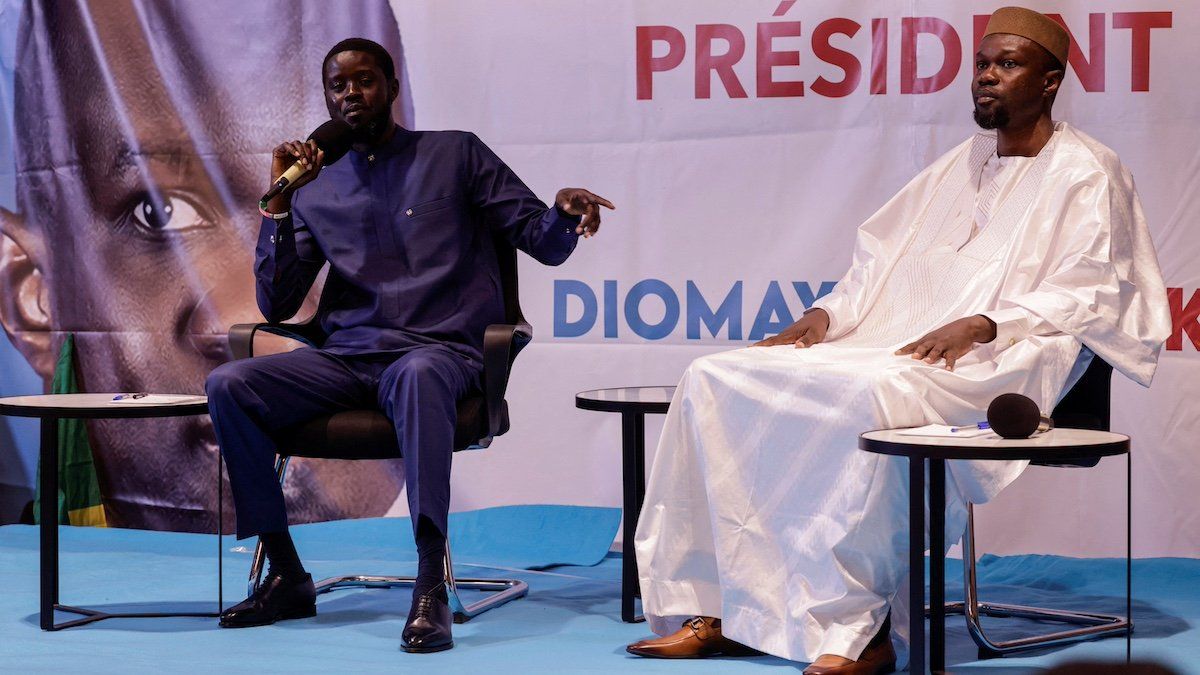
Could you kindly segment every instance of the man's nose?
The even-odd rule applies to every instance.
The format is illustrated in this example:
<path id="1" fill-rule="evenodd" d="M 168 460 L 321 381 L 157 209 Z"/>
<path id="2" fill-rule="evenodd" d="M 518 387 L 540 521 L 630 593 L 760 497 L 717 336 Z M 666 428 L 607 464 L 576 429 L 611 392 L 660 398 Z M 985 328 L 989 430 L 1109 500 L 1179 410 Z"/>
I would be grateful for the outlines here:
<path id="1" fill-rule="evenodd" d="M 999 81 L 995 71 L 995 66 L 993 65 L 985 68 L 978 73 L 976 77 L 977 81 L 980 85 L 990 84 L 994 84 Z"/>
<path id="2" fill-rule="evenodd" d="M 232 356 L 228 343 L 228 331 L 234 324 L 263 322 L 255 301 L 253 278 L 246 274 L 244 278 L 223 280 L 202 293 L 183 321 L 182 338 L 202 357 L 215 364 L 229 360 Z M 297 346 L 292 341 L 263 333 L 255 338 L 255 354 L 267 354 L 286 351 Z M 308 294 L 293 320 L 304 320 L 315 315 L 324 276 L 323 272 Z"/>
<path id="3" fill-rule="evenodd" d="M 221 281 L 201 293 L 184 320 L 182 327 L 182 339 L 204 358 L 216 362 L 221 362 L 229 359 L 227 336 L 230 326 L 240 323 L 253 323 L 261 321 L 254 299 L 254 287 L 252 281 L 245 281 L 238 275 Z"/>

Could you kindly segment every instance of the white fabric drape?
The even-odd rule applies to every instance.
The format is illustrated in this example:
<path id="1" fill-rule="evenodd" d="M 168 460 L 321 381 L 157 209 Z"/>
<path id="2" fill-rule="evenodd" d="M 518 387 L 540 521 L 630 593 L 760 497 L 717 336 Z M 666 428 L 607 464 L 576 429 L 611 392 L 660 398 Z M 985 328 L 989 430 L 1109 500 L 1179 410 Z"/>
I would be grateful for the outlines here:
<path id="1" fill-rule="evenodd" d="M 861 227 L 851 269 L 833 292 L 818 302 L 833 318 L 825 343 L 799 350 L 789 346 L 743 349 L 698 359 L 686 370 L 665 422 L 636 536 L 644 610 L 656 633 L 675 631 L 682 616 L 721 616 L 726 636 L 772 654 L 805 662 L 827 652 L 855 659 L 892 609 L 894 638 L 903 655 L 906 633 L 907 478 L 905 461 L 857 451 L 857 434 L 869 429 L 937 423 L 960 424 L 978 421 L 989 400 L 1003 391 L 1024 393 L 1046 410 L 1053 408 L 1083 343 L 1134 380 L 1148 385 L 1160 346 L 1170 328 L 1163 285 L 1131 179 L 1110 150 L 1060 122 L 1049 145 L 999 190 L 1003 198 L 990 205 L 988 223 L 964 244 L 952 243 L 965 219 L 970 222 L 982 166 L 995 152 L 995 135 L 981 133 L 933 163 Z M 998 340 L 974 348 L 952 371 L 892 354 L 897 347 L 950 320 L 981 313 L 998 321 Z M 947 483 L 947 547 L 962 531 L 965 501 L 986 502 L 1021 473 L 1024 462 L 954 462 Z"/>

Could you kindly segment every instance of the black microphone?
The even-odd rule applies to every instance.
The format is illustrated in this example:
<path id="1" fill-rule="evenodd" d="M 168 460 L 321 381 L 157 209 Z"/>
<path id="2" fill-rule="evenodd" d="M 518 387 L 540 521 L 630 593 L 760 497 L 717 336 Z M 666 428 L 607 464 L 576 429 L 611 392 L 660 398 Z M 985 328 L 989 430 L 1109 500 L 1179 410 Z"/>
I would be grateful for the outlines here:
<path id="1" fill-rule="evenodd" d="M 314 140 L 319 150 L 324 152 L 322 166 L 334 163 L 344 156 L 351 146 L 353 138 L 353 130 L 346 122 L 338 120 L 329 120 L 320 126 L 309 135 L 308 140 Z M 307 171 L 300 162 L 296 162 L 283 173 L 275 182 L 270 189 L 261 199 L 263 205 L 281 193 Z"/>
<path id="2" fill-rule="evenodd" d="M 1032 399 L 1017 393 L 1006 393 L 998 396 L 988 405 L 987 418 L 990 428 L 999 436 L 1010 439 L 1019 439 L 1028 438 L 1036 433 L 1053 429 L 1053 421 L 1039 411 L 1037 404 Z"/>

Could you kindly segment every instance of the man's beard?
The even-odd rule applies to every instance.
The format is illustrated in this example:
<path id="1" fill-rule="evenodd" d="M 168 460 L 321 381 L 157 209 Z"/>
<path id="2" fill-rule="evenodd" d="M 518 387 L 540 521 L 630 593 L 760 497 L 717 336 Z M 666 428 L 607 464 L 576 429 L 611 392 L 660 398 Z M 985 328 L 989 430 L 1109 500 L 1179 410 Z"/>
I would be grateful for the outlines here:
<path id="1" fill-rule="evenodd" d="M 391 120 L 390 115 L 390 110 L 385 110 L 371 119 L 362 122 L 356 125 L 351 125 L 354 142 L 357 143 L 374 144 L 377 140 L 383 136 L 390 127 Z"/>
<path id="2" fill-rule="evenodd" d="M 978 126 L 986 130 L 992 130 L 1006 127 L 1009 123 L 1010 117 L 1007 110 L 1001 106 L 996 106 L 990 111 L 985 111 L 976 105 L 973 114 L 974 119 Z"/>

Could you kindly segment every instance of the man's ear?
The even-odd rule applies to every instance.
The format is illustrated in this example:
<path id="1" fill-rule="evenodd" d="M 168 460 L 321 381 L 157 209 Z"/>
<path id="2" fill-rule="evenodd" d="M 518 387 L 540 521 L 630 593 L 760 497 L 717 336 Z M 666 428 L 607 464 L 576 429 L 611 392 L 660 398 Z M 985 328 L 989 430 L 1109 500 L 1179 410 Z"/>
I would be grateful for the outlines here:
<path id="1" fill-rule="evenodd" d="M 44 258 L 40 238 L 29 230 L 22 217 L 0 207 L 0 323 L 14 346 L 20 351 L 38 374 L 48 380 L 52 374 L 55 360 L 51 350 L 51 327 L 47 285 L 40 267 Z"/>
<path id="2" fill-rule="evenodd" d="M 388 100 L 389 106 L 393 105 L 398 97 L 400 92 L 400 86 L 398 78 L 393 78 L 389 84 L 389 95 Z"/>
<path id="3" fill-rule="evenodd" d="M 1056 95 L 1063 80 L 1065 75 L 1065 69 L 1057 69 L 1047 72 L 1044 78 L 1043 89 L 1043 97 L 1053 99 Z"/>

